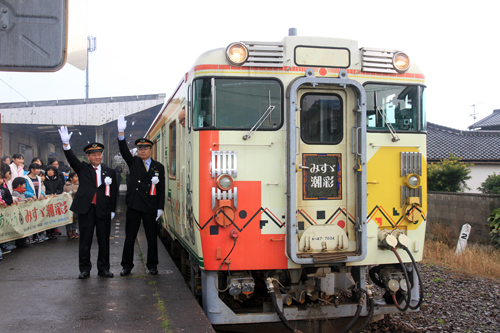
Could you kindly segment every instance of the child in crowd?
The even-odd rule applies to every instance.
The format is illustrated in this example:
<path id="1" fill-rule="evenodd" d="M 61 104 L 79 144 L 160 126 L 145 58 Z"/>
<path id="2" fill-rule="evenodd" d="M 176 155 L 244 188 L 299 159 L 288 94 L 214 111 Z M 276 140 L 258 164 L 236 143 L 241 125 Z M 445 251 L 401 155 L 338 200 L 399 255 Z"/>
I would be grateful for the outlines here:
<path id="1" fill-rule="evenodd" d="M 4 180 L 4 175 L 1 171 L 0 174 L 0 195 L 2 203 L 0 208 L 1 210 L 1 207 L 6 207 L 12 204 L 13 202 L 12 196 L 9 190 L 5 181 Z M 16 246 L 12 244 L 8 243 L 4 243 L 0 245 L 0 255 L 3 251 L 3 255 L 8 253 L 12 250 L 16 248 Z M 9 172 L 10 174 L 10 170 L 9 168 Z"/>
<path id="2" fill-rule="evenodd" d="M 7 188 L 11 195 L 12 191 L 11 183 L 12 176 L 11 172 L 10 167 L 4 168 L 2 166 L 3 180 L 3 187 Z"/>
<path id="3" fill-rule="evenodd" d="M 68 178 L 68 180 L 64 186 L 63 190 L 67 193 L 72 192 L 72 196 L 74 199 L 75 194 L 79 187 L 78 176 L 75 172 L 70 172 Z M 78 213 L 73 212 L 73 223 L 71 224 L 67 224 L 66 227 L 67 234 L 68 238 L 72 239 L 76 239 L 79 238 L 77 234 L 78 214 Z"/>
<path id="4" fill-rule="evenodd" d="M 26 189 L 26 179 L 23 177 L 16 177 L 12 182 L 13 191 L 12 192 L 13 201 L 15 202 L 19 202 L 27 200 L 25 195 Z M 15 243 L 17 247 L 26 247 L 27 245 L 32 243 L 32 241 L 28 238 L 30 237 L 27 237 L 23 239 L 16 239 Z"/>
<path id="5" fill-rule="evenodd" d="M 12 155 L 12 162 L 10 166 L 11 171 L 12 179 L 14 179 L 18 177 L 22 177 L 25 175 L 24 168 L 24 158 L 23 154 L 17 153 Z M 12 181 L 11 179 L 11 183 L 12 185 Z"/>
<path id="6" fill-rule="evenodd" d="M 63 191 L 64 184 L 62 180 L 62 175 L 60 178 L 56 167 L 51 165 L 46 168 L 45 172 L 46 172 L 44 184 L 46 189 L 46 195 L 54 195 L 61 194 Z M 50 239 L 57 239 L 55 232 L 56 228 L 53 228 L 46 231 L 47 235 Z"/>
<path id="7" fill-rule="evenodd" d="M 12 187 L 13 189 L 12 194 L 13 200 L 14 202 L 18 202 L 26 200 L 26 194 L 25 196 L 26 188 L 26 180 L 25 178 L 21 176 L 22 177 L 16 177 L 12 182 Z"/>
<path id="8" fill-rule="evenodd" d="M 45 176 L 45 172 L 42 168 L 40 171 L 39 177 L 40 175 L 41 181 L 41 187 L 43 192 L 46 193 L 45 184 L 44 186 Z"/>
<path id="9" fill-rule="evenodd" d="M 29 166 L 29 173 L 23 177 L 26 179 L 26 190 L 25 194 L 26 198 L 30 199 L 31 198 L 35 200 L 39 199 L 43 199 L 45 194 L 42 190 L 41 183 L 42 185 L 41 179 L 39 176 L 41 168 L 41 164 L 31 163 Z M 43 233 L 34 234 L 32 238 L 33 242 L 40 243 L 44 241 L 44 240 L 48 240 L 48 237 L 44 236 Z"/>

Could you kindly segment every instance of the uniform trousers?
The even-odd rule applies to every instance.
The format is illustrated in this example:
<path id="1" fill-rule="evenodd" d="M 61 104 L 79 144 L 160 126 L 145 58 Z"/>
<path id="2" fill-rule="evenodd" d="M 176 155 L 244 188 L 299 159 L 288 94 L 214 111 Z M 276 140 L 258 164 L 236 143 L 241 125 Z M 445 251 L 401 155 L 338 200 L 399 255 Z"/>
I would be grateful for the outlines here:
<path id="1" fill-rule="evenodd" d="M 158 235 L 158 224 L 156 220 L 157 214 L 156 209 L 153 213 L 139 211 L 131 208 L 127 208 L 126 217 L 126 237 L 124 245 L 121 264 L 124 269 L 130 270 L 134 267 L 133 260 L 135 242 L 142 219 L 148 245 L 147 256 L 147 261 L 146 265 L 148 269 L 157 269 L 158 259 L 158 247 L 157 243 Z"/>
<path id="2" fill-rule="evenodd" d="M 97 265 L 98 271 L 109 271 L 110 267 L 109 259 L 110 255 L 109 239 L 111 224 L 111 216 L 106 219 L 97 218 L 96 213 L 96 206 L 91 204 L 87 214 L 79 214 L 79 221 L 78 219 L 80 233 L 79 244 L 79 266 L 80 272 L 90 272 L 92 266 L 91 261 L 91 254 L 90 252 L 95 228 L 98 244 L 98 256 Z"/>

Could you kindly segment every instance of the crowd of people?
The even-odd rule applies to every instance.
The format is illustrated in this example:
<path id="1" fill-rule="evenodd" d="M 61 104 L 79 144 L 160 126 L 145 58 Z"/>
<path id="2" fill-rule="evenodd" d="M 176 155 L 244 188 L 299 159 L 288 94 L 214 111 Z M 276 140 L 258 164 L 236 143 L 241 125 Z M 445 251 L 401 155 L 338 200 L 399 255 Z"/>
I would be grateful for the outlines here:
<path id="1" fill-rule="evenodd" d="M 39 157 L 34 157 L 30 164 L 26 165 L 23 154 L 17 153 L 10 156 L 3 156 L 0 165 L 0 210 L 11 205 L 15 205 L 22 201 L 29 201 L 43 199 L 48 196 L 58 195 L 64 192 L 75 194 L 78 187 L 78 175 L 62 162 L 52 158 L 48 162 L 46 166 Z M 7 242 L 0 244 L 0 260 L 2 260 L 4 255 L 18 248 L 55 239 L 62 234 L 58 228 L 53 228 L 43 232 L 34 234 L 30 236 L 18 239 L 12 242 Z M 79 239 L 77 227 L 78 221 L 78 216 L 75 212 L 73 219 L 73 223 L 66 225 L 66 234 L 69 239 Z"/>

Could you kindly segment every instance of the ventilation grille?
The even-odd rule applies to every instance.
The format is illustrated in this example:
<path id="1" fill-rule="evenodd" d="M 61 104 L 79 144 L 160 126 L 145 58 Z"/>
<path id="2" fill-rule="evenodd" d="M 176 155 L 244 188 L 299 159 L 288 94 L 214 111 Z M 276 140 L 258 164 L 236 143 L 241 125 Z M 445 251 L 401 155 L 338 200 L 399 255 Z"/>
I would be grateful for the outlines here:
<path id="1" fill-rule="evenodd" d="M 401 152 L 401 177 L 405 177 L 409 174 L 417 174 L 422 177 L 422 154 L 418 152 Z M 408 188 L 408 187 L 403 185 L 401 188 L 401 207 L 405 206 L 406 198 L 409 197 L 419 197 L 422 203 L 422 185 L 415 189 Z"/>
<path id="2" fill-rule="evenodd" d="M 229 175 L 236 179 L 237 175 L 237 151 L 212 151 L 212 177 L 214 178 L 220 175 L 225 174 Z"/>
<path id="3" fill-rule="evenodd" d="M 386 50 L 370 48 L 361 48 L 362 66 L 362 71 L 367 72 L 374 72 L 394 74 L 398 73 L 394 67 L 393 63 L 393 59 L 394 55 L 399 51 L 395 50 Z"/>
<path id="4" fill-rule="evenodd" d="M 243 42 L 247 48 L 249 52 L 248 58 L 246 62 L 241 66 L 245 67 L 283 67 L 284 61 L 284 55 L 283 44 L 280 42 Z"/>

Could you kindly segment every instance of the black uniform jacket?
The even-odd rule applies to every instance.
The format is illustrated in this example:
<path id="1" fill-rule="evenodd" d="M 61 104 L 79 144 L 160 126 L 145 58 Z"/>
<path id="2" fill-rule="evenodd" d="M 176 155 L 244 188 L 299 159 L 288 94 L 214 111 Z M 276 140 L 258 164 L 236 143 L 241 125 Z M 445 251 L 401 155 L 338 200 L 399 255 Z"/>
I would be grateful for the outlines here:
<path id="1" fill-rule="evenodd" d="M 164 209 L 165 199 L 165 173 L 164 166 L 160 163 L 151 159 L 151 164 L 149 169 L 147 172 L 142 160 L 136 156 L 132 156 L 128 148 L 125 140 L 118 140 L 120 153 L 129 167 L 130 173 L 129 183 L 127 185 L 126 201 L 127 207 L 143 212 L 156 213 L 158 209 Z M 151 179 L 155 176 L 159 178 L 159 182 L 156 186 L 156 195 L 150 195 L 150 192 L 152 183 Z"/>
<path id="2" fill-rule="evenodd" d="M 96 174 L 95 170 L 91 164 L 78 160 L 73 151 L 71 149 L 63 151 L 70 165 L 78 175 L 79 181 L 79 187 L 74 197 L 73 202 L 70 208 L 72 211 L 80 214 L 84 214 L 88 212 L 94 196 L 97 192 L 96 201 L 96 214 L 98 218 L 106 219 L 111 218 L 111 212 L 115 212 L 117 202 L 118 188 L 116 174 L 114 170 L 101 164 L 101 185 L 96 189 Z M 110 186 L 110 195 L 108 198 L 105 194 L 106 187 L 105 182 L 105 177 L 109 177 L 113 180 Z"/>

